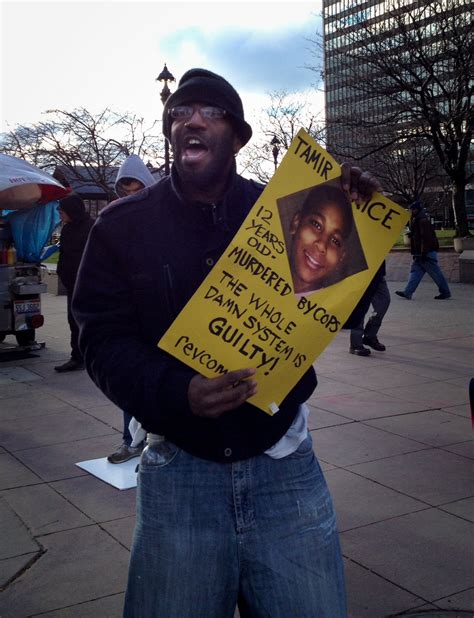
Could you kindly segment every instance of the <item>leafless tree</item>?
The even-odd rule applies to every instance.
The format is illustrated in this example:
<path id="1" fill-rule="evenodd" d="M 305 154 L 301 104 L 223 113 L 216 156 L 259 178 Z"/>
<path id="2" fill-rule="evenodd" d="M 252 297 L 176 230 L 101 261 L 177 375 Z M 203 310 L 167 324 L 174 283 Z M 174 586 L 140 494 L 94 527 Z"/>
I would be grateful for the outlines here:
<path id="1" fill-rule="evenodd" d="M 324 141 L 324 125 L 320 115 L 312 110 L 306 99 L 300 93 L 292 93 L 282 90 L 269 93 L 270 102 L 268 107 L 262 109 L 262 114 L 258 122 L 258 127 L 253 127 L 257 137 L 239 154 L 239 160 L 242 170 L 263 183 L 268 183 L 274 171 L 275 161 L 280 160 L 287 150 L 296 134 L 302 128 L 319 141 Z M 276 147 L 275 153 L 275 159 L 273 151 Z"/>
<path id="2" fill-rule="evenodd" d="M 351 155 L 357 159 L 370 156 L 392 144 L 400 151 L 400 145 L 411 139 L 429 140 L 445 174 L 450 179 L 456 234 L 461 237 L 469 234 L 465 198 L 466 185 L 473 178 L 471 145 L 473 137 L 474 44 L 471 0 L 389 0 L 385 3 L 383 19 L 370 12 L 374 7 L 361 7 L 358 12 L 344 17 L 334 25 L 335 31 L 344 32 L 344 42 L 332 51 L 345 88 L 353 93 L 345 108 L 335 117 L 328 108 L 328 122 L 337 130 L 339 126 L 351 139 Z"/>
<path id="3" fill-rule="evenodd" d="M 162 137 L 155 134 L 155 123 L 150 127 L 145 127 L 143 119 L 129 113 L 121 114 L 113 111 L 108 108 L 95 115 L 84 108 L 79 108 L 72 111 L 52 110 L 45 112 L 45 118 L 39 122 L 30 126 L 20 125 L 0 135 L 0 152 L 22 158 L 51 173 L 59 166 L 67 168 L 70 176 L 80 182 L 92 183 L 102 188 L 109 197 L 113 196 L 111 185 L 111 168 L 118 167 L 126 157 L 133 153 L 153 162 L 161 162 L 163 149 Z"/>

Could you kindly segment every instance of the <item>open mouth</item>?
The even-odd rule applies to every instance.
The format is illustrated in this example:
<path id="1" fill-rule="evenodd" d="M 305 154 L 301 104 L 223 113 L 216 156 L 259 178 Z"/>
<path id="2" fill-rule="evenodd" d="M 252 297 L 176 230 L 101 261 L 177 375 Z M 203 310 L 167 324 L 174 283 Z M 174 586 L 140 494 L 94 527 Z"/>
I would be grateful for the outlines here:
<path id="1" fill-rule="evenodd" d="M 208 150 L 207 146 L 200 138 L 196 137 L 189 137 L 184 140 L 183 151 L 183 161 L 186 162 L 191 163 L 200 161 L 207 154 Z"/>

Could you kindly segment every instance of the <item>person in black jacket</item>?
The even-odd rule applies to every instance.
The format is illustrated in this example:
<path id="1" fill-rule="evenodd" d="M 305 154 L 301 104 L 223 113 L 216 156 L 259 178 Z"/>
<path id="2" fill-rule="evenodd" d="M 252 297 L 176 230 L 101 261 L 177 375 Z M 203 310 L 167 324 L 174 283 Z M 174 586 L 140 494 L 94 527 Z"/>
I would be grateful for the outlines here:
<path id="1" fill-rule="evenodd" d="M 67 297 L 67 316 L 70 332 L 71 358 L 65 363 L 54 368 L 58 372 L 67 372 L 84 368 L 82 355 L 79 349 L 78 340 L 78 327 L 71 310 L 71 301 L 78 270 L 86 242 L 94 221 L 86 211 L 82 200 L 77 194 L 71 194 L 59 201 L 58 209 L 63 226 L 61 232 L 59 258 L 57 266 L 57 274 L 66 289 Z"/>
<path id="2" fill-rule="evenodd" d="M 236 173 L 235 156 L 253 135 L 238 94 L 225 78 L 203 69 L 186 71 L 164 108 L 162 131 L 173 147 L 174 160 L 170 176 L 103 211 L 93 229 L 81 265 L 73 301 L 87 371 L 104 393 L 120 408 L 130 410 L 148 433 L 148 445 L 140 458 L 136 526 L 132 548 L 124 612 L 126 618 L 161 616 L 232 617 L 238 603 L 241 616 L 313 616 L 343 618 L 346 614 L 343 568 L 331 497 L 313 450 L 307 426 L 308 408 L 304 404 L 316 387 L 315 371 L 311 367 L 283 401 L 277 414 L 267 415 L 247 401 L 258 390 L 252 368 L 234 370 L 214 378 L 206 378 L 157 347 L 158 341 L 219 259 L 263 190 L 263 186 Z M 342 186 L 356 199 L 367 199 L 378 186 L 370 175 L 345 165 Z"/>
<path id="3" fill-rule="evenodd" d="M 381 326 L 384 317 L 390 305 L 390 292 L 386 280 L 386 265 L 385 260 L 376 273 L 369 287 L 372 292 L 370 292 L 370 303 L 374 309 L 364 327 L 365 315 L 361 316 L 359 322 L 351 329 L 350 338 L 350 353 L 360 356 L 369 356 L 372 352 L 364 344 L 377 351 L 386 351 L 386 346 L 380 342 L 377 336 Z"/>
<path id="4" fill-rule="evenodd" d="M 408 281 L 404 290 L 399 290 L 394 292 L 399 296 L 409 301 L 426 273 L 430 276 L 438 287 L 439 293 L 433 299 L 442 300 L 451 298 L 451 292 L 446 279 L 438 264 L 437 254 L 439 247 L 439 243 L 434 229 L 427 215 L 419 201 L 415 201 L 409 207 L 411 211 L 410 228 L 409 232 L 411 251 L 413 258 Z"/>

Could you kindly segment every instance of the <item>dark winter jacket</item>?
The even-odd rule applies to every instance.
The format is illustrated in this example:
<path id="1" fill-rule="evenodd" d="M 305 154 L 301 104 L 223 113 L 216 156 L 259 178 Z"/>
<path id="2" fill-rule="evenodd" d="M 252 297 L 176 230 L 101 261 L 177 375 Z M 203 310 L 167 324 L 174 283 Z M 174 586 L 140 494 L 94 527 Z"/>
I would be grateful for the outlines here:
<path id="1" fill-rule="evenodd" d="M 439 245 L 435 231 L 426 213 L 421 209 L 416 216 L 412 217 L 410 224 L 410 234 L 411 254 L 415 256 L 420 256 L 428 253 L 432 251 L 438 251 Z"/>
<path id="2" fill-rule="evenodd" d="M 189 382 L 196 372 L 156 347 L 157 343 L 224 251 L 264 188 L 235 174 L 222 202 L 213 205 L 185 202 L 177 188 L 177 179 L 173 171 L 172 176 L 103 210 L 92 231 L 82 262 L 73 300 L 73 311 L 81 329 L 80 344 L 90 376 L 108 397 L 122 409 L 134 409 L 134 415 L 148 432 L 161 434 L 195 456 L 218 461 L 235 461 L 263 453 L 283 436 L 295 418 L 299 405 L 308 399 L 317 384 L 314 369 L 310 369 L 282 403 L 279 412 L 272 417 L 248 403 L 215 419 L 200 418 L 191 412 L 187 395 Z"/>
<path id="3" fill-rule="evenodd" d="M 87 240 L 90 230 L 94 222 L 89 214 L 85 213 L 69 223 L 64 224 L 60 237 L 60 248 L 57 269 L 57 273 L 69 295 L 73 291 L 81 259 Z"/>

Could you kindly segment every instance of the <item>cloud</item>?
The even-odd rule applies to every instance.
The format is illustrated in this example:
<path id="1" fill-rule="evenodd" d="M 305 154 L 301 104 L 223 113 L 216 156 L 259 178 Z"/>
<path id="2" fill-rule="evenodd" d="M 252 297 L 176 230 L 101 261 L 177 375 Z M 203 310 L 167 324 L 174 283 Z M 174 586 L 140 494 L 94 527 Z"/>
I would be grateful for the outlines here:
<path id="1" fill-rule="evenodd" d="M 192 27 L 178 30 L 162 38 L 159 45 L 169 58 L 180 59 L 180 64 L 185 62 L 188 68 L 200 65 L 230 78 L 235 86 L 242 89 L 261 92 L 276 90 L 300 91 L 309 88 L 316 80 L 316 75 L 306 67 L 317 63 L 312 53 L 316 51 L 314 44 L 310 42 L 319 26 L 319 18 L 314 17 L 312 21 L 306 24 L 284 29 L 260 31 L 246 28 L 224 28 L 216 32 L 204 32 L 200 29 Z"/>

